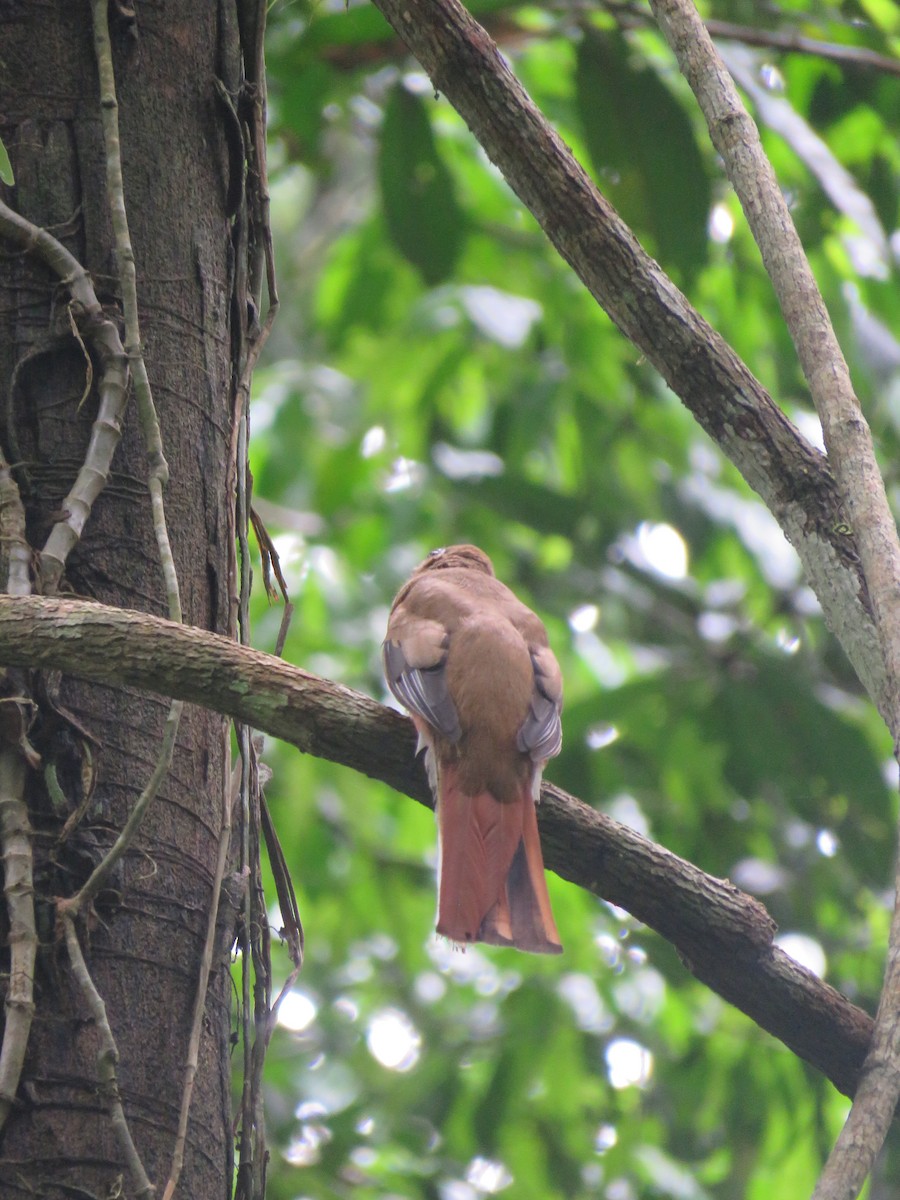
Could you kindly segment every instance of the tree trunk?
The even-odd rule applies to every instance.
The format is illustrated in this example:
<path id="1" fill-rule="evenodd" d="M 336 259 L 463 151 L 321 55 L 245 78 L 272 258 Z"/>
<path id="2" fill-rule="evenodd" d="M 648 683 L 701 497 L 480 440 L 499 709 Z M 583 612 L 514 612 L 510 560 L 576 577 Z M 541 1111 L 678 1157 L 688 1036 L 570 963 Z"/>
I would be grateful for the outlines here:
<path id="1" fill-rule="evenodd" d="M 237 369 L 232 331 L 234 272 L 228 208 L 234 135 L 216 77 L 235 93 L 241 78 L 236 4 L 162 3 L 109 6 L 127 210 L 135 259 L 143 346 L 169 467 L 166 508 L 186 623 L 228 633 L 233 596 L 233 427 Z M 134 1195 L 98 1081 L 98 1032 L 55 926 L 54 899 L 73 894 L 119 832 L 156 763 L 168 702 L 132 690 L 95 686 L 49 675 L 31 682 L 41 710 L 31 735 L 42 764 L 30 773 L 26 792 L 35 845 L 35 892 L 40 945 L 35 980 L 36 1013 L 15 1105 L 0 1136 L 0 1196 L 112 1196 L 123 1173 L 125 1195 Z M 207 924 L 228 771 L 228 723 L 204 709 L 187 707 L 171 769 L 133 844 L 79 932 L 88 967 L 105 1005 L 119 1053 L 118 1083 L 130 1132 L 148 1175 L 162 1195 L 175 1141 L 199 961 Z M 87 0 L 13 1 L 0 7 L 0 135 L 10 154 L 16 182 L 1 193 L 11 208 L 54 234 L 89 271 L 104 309 L 119 325 L 122 299 L 106 189 L 106 166 L 90 10 Z M 65 289 L 30 255 L 0 243 L 0 439 L 25 503 L 29 545 L 39 551 L 83 460 L 97 396 L 87 387 L 86 352 L 72 332 Z M 68 563 L 61 591 L 165 615 L 166 597 L 151 519 L 146 451 L 132 398 L 110 478 Z M 232 1150 L 229 1069 L 230 989 L 228 963 L 223 954 L 213 963 L 179 1196 L 204 1198 L 230 1195 Z M 66 803 L 51 799 L 44 777 L 54 767 Z M 84 802 L 84 817 L 60 844 L 63 822 Z"/>

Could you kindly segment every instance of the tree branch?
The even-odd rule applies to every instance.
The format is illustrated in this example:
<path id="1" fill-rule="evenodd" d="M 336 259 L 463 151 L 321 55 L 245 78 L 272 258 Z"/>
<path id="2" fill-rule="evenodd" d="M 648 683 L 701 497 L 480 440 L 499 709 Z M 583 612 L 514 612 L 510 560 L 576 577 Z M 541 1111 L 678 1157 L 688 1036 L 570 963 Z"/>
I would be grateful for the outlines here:
<path id="1" fill-rule="evenodd" d="M 864 46 L 831 42 L 806 36 L 793 29 L 781 30 L 749 26 L 725 20 L 706 18 L 703 23 L 710 36 L 717 41 L 728 41 L 780 52 L 815 57 L 833 62 L 844 68 L 871 70 L 890 75 L 900 75 L 900 61 Z M 646 28 L 652 24 L 646 11 L 636 5 L 629 8 L 615 2 L 604 6 L 606 11 L 615 19 L 621 29 Z"/>
<path id="2" fill-rule="evenodd" d="M 861 680 L 882 713 L 890 709 L 889 685 L 862 575 L 856 542 L 825 459 L 807 443 L 725 341 L 702 318 L 640 245 L 527 95 L 486 33 L 457 0 L 372 0 L 428 73 L 435 87 L 448 98 L 556 248 L 616 324 L 641 351 L 768 506 L 800 556 L 809 583 L 821 603 L 828 626 L 838 638 Z"/>
<path id="3" fill-rule="evenodd" d="M 117 1075 L 119 1055 L 103 1000 L 90 975 L 79 941 L 73 917 L 64 915 L 61 919 L 73 974 L 84 994 L 97 1031 L 98 1091 L 108 1107 L 111 1123 L 124 1159 L 129 1169 L 137 1200 L 152 1200 L 155 1190 L 146 1172 L 132 1137 L 124 1111 Z"/>
<path id="4" fill-rule="evenodd" d="M 430 807 L 431 797 L 424 771 L 415 756 L 416 735 L 410 720 L 363 695 L 214 634 L 141 613 L 69 600 L 0 597 L 0 662 L 13 666 L 56 669 L 96 682 L 137 687 L 212 708 L 297 746 L 301 751 L 342 764 L 385 783 Z M 556 874 L 629 911 L 672 943 L 694 975 L 824 1073 L 842 1092 L 853 1094 L 871 1034 L 872 1019 L 773 945 L 774 924 L 762 904 L 553 786 L 545 785 L 538 815 L 547 864 Z"/>
<path id="5" fill-rule="evenodd" d="M 900 548 L 868 424 L 862 412 L 827 311 L 774 172 L 762 148 L 759 133 L 691 0 L 651 0 L 652 10 L 704 114 L 714 146 L 721 155 L 769 274 L 821 421 L 826 448 L 856 539 L 890 685 L 888 705 L 881 709 L 896 746 L 900 747 Z M 900 879 L 898 875 L 886 970 L 872 1042 L 854 1104 L 817 1185 L 814 1200 L 842 1200 L 857 1196 L 885 1140 L 900 1094 L 900 1012 L 896 999 L 900 985 Z"/>
<path id="6" fill-rule="evenodd" d="M 62 516 L 54 525 L 40 556 L 42 586 L 46 592 L 55 592 L 70 553 L 78 541 L 96 500 L 108 480 L 112 458 L 120 440 L 129 376 L 127 357 L 114 322 L 103 312 L 88 272 L 66 248 L 48 232 L 31 223 L 0 201 L 0 236 L 18 245 L 44 263 L 69 291 L 72 299 L 70 310 L 80 334 L 89 344 L 100 367 L 98 386 L 99 403 L 84 461 L 62 507 Z M 30 590 L 30 555 L 23 534 L 16 548 L 24 558 L 17 573 L 19 592 Z"/>
<path id="7" fill-rule="evenodd" d="M 822 426 L 827 453 L 859 551 L 889 679 L 895 689 L 900 678 L 900 547 L 868 425 L 862 412 L 826 308 L 773 169 L 762 148 L 759 133 L 691 0 L 651 0 L 651 6 L 706 119 L 711 141 L 722 158 L 774 288 Z M 896 744 L 900 741 L 900 708 L 896 691 L 883 714 Z"/>
<path id="8" fill-rule="evenodd" d="M 32 834 L 24 795 L 25 761 L 17 746 L 5 745 L 0 751 L 0 859 L 3 863 L 4 887 L 9 923 L 10 970 L 8 988 L 4 1006 L 5 1018 L 0 1059 L 0 1129 L 4 1124 L 15 1103 L 34 1013 L 34 972 L 38 943 L 35 920 L 33 875 Z"/>

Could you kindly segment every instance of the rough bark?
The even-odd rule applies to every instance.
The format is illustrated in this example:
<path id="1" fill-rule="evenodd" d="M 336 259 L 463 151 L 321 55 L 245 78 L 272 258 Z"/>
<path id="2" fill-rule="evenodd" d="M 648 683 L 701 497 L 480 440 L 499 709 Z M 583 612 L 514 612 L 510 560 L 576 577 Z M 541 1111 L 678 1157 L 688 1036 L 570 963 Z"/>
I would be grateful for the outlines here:
<path id="1" fill-rule="evenodd" d="M 146 687 L 190 702 L 209 704 L 308 753 L 345 764 L 431 806 L 431 795 L 421 762 L 414 757 L 416 737 L 412 722 L 369 698 L 265 654 L 167 621 L 75 601 L 0 598 L 0 663 L 55 666 L 76 675 Z M 871 1035 L 872 1018 L 773 945 L 775 924 L 759 902 L 560 790 L 544 784 L 539 820 L 546 865 L 560 876 L 629 911 L 675 945 L 688 970 L 829 1077 L 840 1090 L 852 1095 Z"/>
<path id="2" fill-rule="evenodd" d="M 145 356 L 156 396 L 170 472 L 166 501 L 186 620 L 207 629 L 227 629 L 232 551 L 227 484 L 232 422 L 231 253 L 227 206 L 229 155 L 215 77 L 236 88 L 239 65 L 234 6 L 165 1 L 139 7 L 134 22 L 125 7 L 110 6 L 126 201 L 135 253 Z M 38 772 L 28 780 L 29 809 L 36 832 L 36 896 L 41 938 L 36 984 L 37 1010 L 16 1107 L 0 1137 L 0 1195 L 20 1196 L 112 1195 L 123 1165 L 97 1086 L 97 1031 L 52 927 L 52 897 L 72 893 L 116 835 L 153 768 L 167 707 L 158 697 L 51 675 L 39 682 L 45 703 L 32 739 L 61 785 L 68 811 L 57 812 Z M 209 710 L 192 709 L 183 718 L 172 770 L 134 845 L 98 904 L 99 919 L 81 934 L 88 968 L 106 1007 L 119 1050 L 118 1082 L 131 1132 L 151 1180 L 164 1184 L 173 1150 L 199 954 L 205 931 L 227 771 L 227 726 Z M 107 205 L 97 78 L 88 3 L 53 0 L 47 4 L 12 3 L 0 7 L 0 134 L 13 162 L 16 183 L 3 194 L 11 208 L 54 233 L 90 272 L 102 303 L 115 316 L 121 307 Z M 47 270 L 7 246 L 0 264 L 0 379 L 5 400 L 0 437 L 25 501 L 31 546 L 41 546 L 83 458 L 97 397 L 84 398 L 85 353 L 71 333 L 65 296 Z M 132 404 L 108 485 L 68 565 L 64 588 L 113 605 L 164 613 L 165 600 L 150 515 L 145 454 Z M 226 965 L 219 962 L 211 983 L 181 1195 L 223 1197 L 230 1189 L 229 983 Z M 66 815 L 86 800 L 85 819 L 60 847 L 54 844 Z M 89 798 L 88 751 L 97 775 Z"/>

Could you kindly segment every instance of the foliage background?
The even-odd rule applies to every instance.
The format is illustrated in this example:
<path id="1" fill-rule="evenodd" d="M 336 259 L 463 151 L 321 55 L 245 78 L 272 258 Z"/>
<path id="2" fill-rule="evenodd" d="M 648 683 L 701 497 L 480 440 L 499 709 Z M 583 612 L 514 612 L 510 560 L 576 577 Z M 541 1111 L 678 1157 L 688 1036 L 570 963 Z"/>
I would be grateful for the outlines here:
<path id="1" fill-rule="evenodd" d="M 893 828 L 889 739 L 828 632 L 776 523 L 553 252 L 451 109 L 405 55 L 373 7 L 335 2 L 276 6 L 270 17 L 271 184 L 283 310 L 254 390 L 252 459 L 257 505 L 275 537 L 297 609 L 285 652 L 289 660 L 385 699 L 378 654 L 392 593 L 431 547 L 472 540 L 491 553 L 499 575 L 544 616 L 566 677 L 565 748 L 547 774 L 563 787 L 765 900 L 786 942 L 856 1002 L 875 1011 L 889 916 Z M 620 912 L 550 877 L 551 895 L 567 953 L 553 962 L 492 948 L 455 953 L 432 937 L 434 828 L 427 811 L 362 777 L 270 744 L 268 797 L 298 889 L 307 933 L 307 963 L 276 1035 L 267 1075 L 272 1197 L 436 1197 L 463 1200 L 505 1189 L 516 1197 L 794 1197 L 810 1189 L 848 1104 L 804 1064 L 691 978 L 667 944 Z M 758 255 L 674 64 L 643 9 L 542 8 L 487 0 L 470 5 L 497 38 L 527 88 L 647 247 L 811 439 L 818 427 Z M 900 295 L 891 240 L 898 226 L 900 77 L 894 73 L 796 52 L 730 46 L 755 79 L 754 112 L 839 331 L 896 500 L 900 398 Z M 710 5 L 708 16 L 877 51 L 897 63 L 900 10 L 877 0 L 856 4 Z M 271 649 L 281 615 L 257 590 L 255 644 Z M 890 1148 L 869 1195 L 898 1196 Z"/>

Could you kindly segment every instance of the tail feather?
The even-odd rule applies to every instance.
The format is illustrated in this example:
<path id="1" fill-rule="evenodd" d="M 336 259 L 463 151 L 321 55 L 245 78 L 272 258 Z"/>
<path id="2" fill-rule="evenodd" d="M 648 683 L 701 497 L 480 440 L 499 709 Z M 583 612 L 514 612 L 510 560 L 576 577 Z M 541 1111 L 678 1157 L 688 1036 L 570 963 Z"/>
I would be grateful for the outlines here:
<path id="1" fill-rule="evenodd" d="M 562 953 L 562 947 L 551 909 L 547 888 L 534 802 L 528 794 L 523 804 L 523 838 L 513 859 L 507 882 L 512 929 L 513 943 L 520 948 L 537 953 Z"/>
<path id="2" fill-rule="evenodd" d="M 526 781 L 518 798 L 502 804 L 488 791 L 470 797 L 460 790 L 456 768 L 450 763 L 441 767 L 437 809 L 440 847 L 437 932 L 459 943 L 480 942 L 509 946 L 537 953 L 560 953 L 562 948 L 551 910 L 546 886 L 534 802 Z"/>

